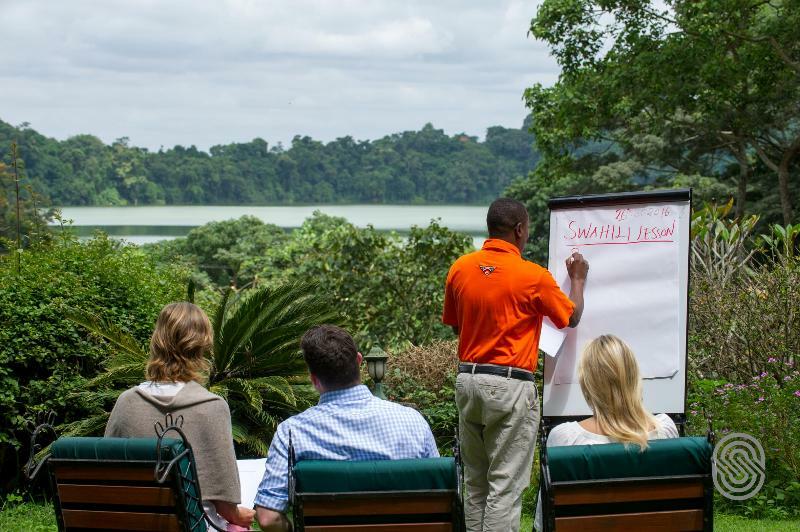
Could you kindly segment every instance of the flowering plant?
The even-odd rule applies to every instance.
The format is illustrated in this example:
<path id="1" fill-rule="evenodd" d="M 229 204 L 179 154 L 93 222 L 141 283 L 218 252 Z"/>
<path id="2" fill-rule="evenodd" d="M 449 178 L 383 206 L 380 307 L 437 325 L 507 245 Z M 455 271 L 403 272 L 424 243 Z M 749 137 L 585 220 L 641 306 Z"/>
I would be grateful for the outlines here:
<path id="1" fill-rule="evenodd" d="M 708 428 L 709 418 L 718 437 L 733 432 L 744 432 L 758 439 L 764 449 L 766 460 L 766 484 L 762 494 L 749 503 L 745 500 L 743 505 L 751 510 L 745 513 L 766 513 L 754 510 L 752 506 L 760 501 L 765 505 L 783 509 L 777 513 L 800 514 L 800 431 L 800 372 L 792 361 L 783 362 L 775 358 L 769 358 L 763 371 L 744 383 L 705 380 L 693 382 L 690 397 L 690 408 L 688 413 L 689 431 L 703 434 Z"/>

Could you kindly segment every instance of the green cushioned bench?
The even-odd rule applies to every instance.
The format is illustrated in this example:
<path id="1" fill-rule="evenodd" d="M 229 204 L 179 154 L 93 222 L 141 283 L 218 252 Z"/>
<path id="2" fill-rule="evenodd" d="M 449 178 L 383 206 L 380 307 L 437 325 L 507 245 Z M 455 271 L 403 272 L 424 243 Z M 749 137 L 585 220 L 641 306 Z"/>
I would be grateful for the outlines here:
<path id="1" fill-rule="evenodd" d="M 452 458 L 431 458 L 427 459 L 368 461 L 299 461 L 292 469 L 291 499 L 293 503 L 296 528 L 307 532 L 344 531 L 352 532 L 374 530 L 446 532 L 463 530 L 463 513 L 456 459 Z"/>
<path id="2" fill-rule="evenodd" d="M 649 442 L 648 449 L 642 452 L 634 445 L 626 447 L 621 444 L 589 445 L 541 448 L 541 460 L 542 512 L 544 529 L 560 531 L 577 530 L 584 532 L 596 530 L 637 529 L 684 530 L 713 530 L 713 488 L 711 478 L 712 447 L 706 438 L 684 437 Z"/>
<path id="3" fill-rule="evenodd" d="M 66 531 L 88 529 L 118 530 L 203 531 L 207 529 L 201 504 L 198 499 L 193 466 L 184 444 L 180 439 L 163 438 L 161 446 L 161 463 L 165 465 L 177 458 L 176 463 L 162 483 L 156 477 L 156 467 L 159 462 L 157 438 L 131 438 L 63 437 L 52 444 L 47 465 L 51 476 L 59 530 Z"/>
<path id="4" fill-rule="evenodd" d="M 31 455 L 24 469 L 26 478 L 33 480 L 41 470 L 47 469 L 59 531 L 114 530 L 204 532 L 210 528 L 225 531 L 209 520 L 203 509 L 192 449 L 182 430 L 183 416 L 167 414 L 163 422 L 155 422 L 154 427 L 158 437 L 139 438 L 62 437 L 53 442 L 47 455 L 37 461 L 37 455 L 43 448 L 43 437 L 56 438 L 51 415 L 34 430 L 31 441 Z M 165 437 L 174 434 L 175 438 Z"/>

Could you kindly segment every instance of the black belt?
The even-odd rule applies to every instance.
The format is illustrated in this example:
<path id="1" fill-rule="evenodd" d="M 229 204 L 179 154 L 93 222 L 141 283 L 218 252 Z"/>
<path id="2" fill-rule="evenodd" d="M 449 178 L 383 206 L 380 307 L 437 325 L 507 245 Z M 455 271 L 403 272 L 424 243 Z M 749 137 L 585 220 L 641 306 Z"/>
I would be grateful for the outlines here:
<path id="1" fill-rule="evenodd" d="M 487 374 L 533 382 L 535 379 L 533 373 L 518 369 L 507 367 L 478 364 L 459 364 L 458 372 L 461 373 Z"/>

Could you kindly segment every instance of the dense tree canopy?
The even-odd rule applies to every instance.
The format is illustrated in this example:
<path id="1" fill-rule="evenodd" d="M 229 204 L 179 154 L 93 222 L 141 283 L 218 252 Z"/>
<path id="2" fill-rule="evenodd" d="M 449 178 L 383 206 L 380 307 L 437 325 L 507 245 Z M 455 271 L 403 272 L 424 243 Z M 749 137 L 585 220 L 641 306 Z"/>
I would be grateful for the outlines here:
<path id="1" fill-rule="evenodd" d="M 359 141 L 347 136 L 325 144 L 306 136 L 296 136 L 288 149 L 279 144 L 272 146 L 260 138 L 244 143 L 213 146 L 208 153 L 193 147 L 178 146 L 153 152 L 130 145 L 128 138 L 120 138 L 109 146 L 92 135 L 80 135 L 61 141 L 45 137 L 24 124 L 16 128 L 0 120 L 0 147 L 17 140 L 33 187 L 56 205 L 341 203 L 485 203 L 494 198 L 513 178 L 525 174 L 535 166 L 538 156 L 533 149 L 533 138 L 526 128 L 512 129 L 497 126 L 488 128 L 485 141 L 463 134 L 450 136 L 428 124 L 419 131 L 407 131 L 372 141 Z"/>
<path id="2" fill-rule="evenodd" d="M 693 186 L 697 199 L 724 202 L 735 196 L 737 218 L 755 212 L 762 216 L 761 223 L 792 221 L 800 188 L 800 44 L 800 6 L 796 1 L 728 0 L 709 2 L 680 0 L 631 2 L 623 0 L 544 0 L 531 24 L 531 35 L 546 43 L 562 69 L 557 83 L 549 87 L 538 84 L 525 91 L 526 102 L 532 113 L 532 128 L 543 157 L 532 176 L 511 186 L 507 192 L 526 201 L 534 223 L 532 234 L 546 234 L 546 199 L 555 195 L 620 191 L 652 187 Z M 532 251 L 541 259 L 545 250 L 534 241 Z"/>

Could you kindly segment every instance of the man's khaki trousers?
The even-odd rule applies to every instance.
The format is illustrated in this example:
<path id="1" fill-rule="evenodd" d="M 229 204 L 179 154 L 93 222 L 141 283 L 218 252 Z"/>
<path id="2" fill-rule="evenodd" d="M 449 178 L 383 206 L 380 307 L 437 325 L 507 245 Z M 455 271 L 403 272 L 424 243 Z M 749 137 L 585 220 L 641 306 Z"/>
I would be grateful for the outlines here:
<path id="1" fill-rule="evenodd" d="M 540 415 L 537 392 L 534 382 L 524 381 L 492 375 L 459 373 L 456 382 L 456 401 L 459 411 L 460 441 L 466 487 L 465 510 L 466 525 L 469 532 L 515 532 L 519 531 L 523 490 L 529 485 Z"/>

